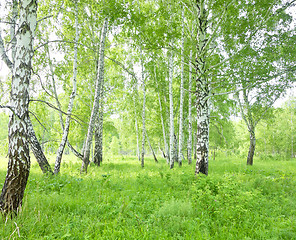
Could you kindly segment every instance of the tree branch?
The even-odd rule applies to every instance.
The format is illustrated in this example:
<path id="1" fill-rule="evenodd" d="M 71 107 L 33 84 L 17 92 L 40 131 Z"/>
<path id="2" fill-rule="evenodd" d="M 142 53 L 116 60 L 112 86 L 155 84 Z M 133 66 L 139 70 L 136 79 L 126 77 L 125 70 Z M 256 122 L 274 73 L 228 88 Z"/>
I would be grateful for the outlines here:
<path id="1" fill-rule="evenodd" d="M 51 40 L 53 41 L 48 41 L 38 46 L 34 49 L 34 52 L 38 50 L 40 48 L 44 47 L 44 46 L 49 44 L 50 43 L 69 43 L 74 44 L 77 42 L 65 40 Z M 94 49 L 86 45 L 81 43 L 77 43 L 77 44 L 85 47 L 95 52 L 96 52 L 96 49 Z"/>
<path id="2" fill-rule="evenodd" d="M 0 54 L 2 59 L 10 70 L 12 71 L 13 67 L 13 64 L 7 55 L 6 52 L 3 41 L 1 34 L 1 29 L 0 31 Z"/>
<path id="3" fill-rule="evenodd" d="M 69 115 L 67 113 L 61 110 L 52 104 L 43 100 L 33 99 L 28 100 L 31 102 L 39 102 L 44 103 L 55 110 L 60 112 L 65 115 Z M 77 116 L 77 115 L 72 114 L 70 115 L 75 116 L 75 118 L 71 117 L 71 119 L 72 119 L 76 122 L 81 125 L 81 123 L 88 124 L 86 123 Z"/>

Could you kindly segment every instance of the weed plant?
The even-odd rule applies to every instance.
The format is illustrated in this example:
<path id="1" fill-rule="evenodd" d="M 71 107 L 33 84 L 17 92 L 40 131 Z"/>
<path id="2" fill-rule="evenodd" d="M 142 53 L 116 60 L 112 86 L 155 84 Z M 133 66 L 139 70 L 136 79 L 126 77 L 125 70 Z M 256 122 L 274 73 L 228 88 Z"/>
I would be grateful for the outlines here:
<path id="1" fill-rule="evenodd" d="M 255 159 L 255 164 L 251 167 L 246 166 L 243 159 L 234 159 L 220 158 L 210 162 L 209 176 L 194 176 L 194 166 L 185 164 L 170 170 L 162 158 L 157 165 L 151 157 L 146 159 L 145 168 L 141 168 L 140 163 L 135 157 L 114 157 L 105 159 L 101 167 L 90 165 L 88 175 L 79 175 L 80 162 L 73 157 L 67 156 L 63 161 L 60 176 L 43 176 L 37 164 L 33 163 L 24 199 L 23 206 L 17 218 L 0 220 L 0 235 L 1 239 L 116 239 L 257 239 L 296 239 L 296 161 L 263 160 Z M 7 165 L 7 161 L 2 157 L 0 167 L 1 187 L 3 186 Z"/>

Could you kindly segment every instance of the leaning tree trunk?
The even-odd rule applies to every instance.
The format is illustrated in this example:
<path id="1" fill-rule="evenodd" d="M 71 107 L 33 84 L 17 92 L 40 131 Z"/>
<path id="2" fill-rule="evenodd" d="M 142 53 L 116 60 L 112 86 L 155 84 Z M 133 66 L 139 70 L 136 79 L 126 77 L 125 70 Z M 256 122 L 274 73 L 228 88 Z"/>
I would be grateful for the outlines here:
<path id="1" fill-rule="evenodd" d="M 75 1 L 75 23 L 76 33 L 74 49 L 74 54 L 73 75 L 73 88 L 68 106 L 67 115 L 65 123 L 64 130 L 61 142 L 57 152 L 56 160 L 55 165 L 54 174 L 58 174 L 60 171 L 60 166 L 65 146 L 66 145 L 70 127 L 71 116 L 74 103 L 74 100 L 76 96 L 77 86 L 77 79 L 76 81 L 77 75 L 77 58 L 79 34 L 78 23 L 78 3 L 79 2 Z"/>
<path id="2" fill-rule="evenodd" d="M 155 162 L 158 163 L 158 161 L 155 153 L 153 149 L 148 136 L 147 131 L 146 132 L 147 141 L 149 145 L 149 146 L 154 158 Z"/>
<path id="3" fill-rule="evenodd" d="M 98 66 L 99 71 L 98 72 L 96 85 L 95 94 L 91 116 L 89 122 L 88 132 L 87 134 L 84 153 L 83 161 L 81 169 L 81 172 L 83 172 L 87 173 L 87 168 L 89 164 L 90 151 L 92 142 L 93 134 L 94 127 L 98 112 L 100 99 L 100 92 L 102 83 L 104 76 L 104 61 L 105 41 L 107 33 L 108 23 L 108 18 L 105 18 L 101 36 L 100 50 L 99 59 L 99 68 Z"/>
<path id="4" fill-rule="evenodd" d="M 103 101 L 101 101 L 99 115 L 98 113 L 97 124 L 95 131 L 95 140 L 94 157 L 94 163 L 99 166 L 100 166 L 103 160 L 103 119 Z M 104 85 L 102 82 L 100 98 L 101 100 L 103 99 L 104 91 Z"/>
<path id="5" fill-rule="evenodd" d="M 184 37 L 185 20 L 184 13 L 184 7 L 183 5 L 182 14 L 182 38 L 181 57 L 181 75 L 180 94 L 180 104 L 179 123 L 179 137 L 178 156 L 178 160 L 179 166 L 182 166 L 182 159 L 183 141 L 183 117 L 184 89 L 184 40 L 185 42 Z"/>
<path id="6" fill-rule="evenodd" d="M 195 64 L 198 75 L 196 79 L 196 95 L 198 119 L 197 124 L 197 144 L 196 148 L 197 154 L 195 173 L 196 174 L 202 173 L 206 175 L 208 174 L 208 164 L 209 142 L 209 105 L 208 101 L 209 93 L 209 86 L 207 81 L 206 70 L 206 47 L 208 39 L 206 38 L 207 24 L 208 23 L 207 16 L 207 12 L 205 8 L 205 1 L 198 1 L 197 6 L 199 10 L 197 25 L 198 33 L 198 41 L 196 62 Z"/>
<path id="7" fill-rule="evenodd" d="M 64 132 L 64 125 L 63 118 L 62 107 L 59 100 L 56 88 L 55 78 L 54 74 L 53 64 L 50 57 L 50 53 L 47 45 L 46 44 L 45 48 L 47 52 L 48 56 L 50 72 L 51 72 L 52 86 L 52 91 L 58 108 L 59 112 L 60 125 L 63 132 Z M 78 158 L 83 159 L 83 155 L 79 152 L 69 143 L 68 138 L 67 141 L 67 145 L 74 155 Z"/>
<path id="8" fill-rule="evenodd" d="M 253 159 L 255 151 L 256 143 L 255 132 L 255 128 L 251 128 L 253 129 L 250 129 L 250 143 L 248 155 L 247 161 L 247 165 L 253 165 Z"/>
<path id="9" fill-rule="evenodd" d="M 31 149 L 35 157 L 37 162 L 39 165 L 43 173 L 48 173 L 53 174 L 53 172 L 50 165 L 47 160 L 46 156 L 45 156 L 43 151 L 41 147 L 34 131 L 33 126 L 29 117 L 26 120 L 28 131 L 29 141 Z"/>
<path id="10" fill-rule="evenodd" d="M 9 160 L 7 173 L 0 198 L 0 209 L 4 214 L 13 213 L 17 213 L 22 204 L 23 197 L 29 175 L 30 165 L 28 130 L 27 122 L 29 117 L 28 104 L 29 106 L 29 84 L 31 76 L 31 62 L 33 55 L 33 38 L 37 22 L 37 1 L 35 0 L 19 1 L 20 18 L 19 21 L 19 28 L 16 35 L 15 58 L 12 75 L 11 95 L 10 104 L 13 109 L 13 112 L 10 117 L 9 126 Z"/>

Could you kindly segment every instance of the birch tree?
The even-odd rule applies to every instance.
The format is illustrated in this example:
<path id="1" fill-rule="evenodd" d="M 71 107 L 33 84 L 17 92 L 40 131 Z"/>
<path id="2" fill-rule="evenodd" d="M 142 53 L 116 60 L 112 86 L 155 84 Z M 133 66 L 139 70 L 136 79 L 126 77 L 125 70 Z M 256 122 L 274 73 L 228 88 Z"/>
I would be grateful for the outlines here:
<path id="1" fill-rule="evenodd" d="M 170 155 L 167 142 L 166 131 L 165 122 L 163 116 L 163 111 L 161 99 L 160 95 L 160 91 L 157 77 L 155 65 L 154 67 L 155 81 L 157 89 L 158 99 L 159 103 L 161 123 L 162 127 L 163 139 L 165 150 L 165 155 L 167 163 L 168 164 L 170 164 Z"/>
<path id="2" fill-rule="evenodd" d="M 196 94 L 197 104 L 196 102 L 198 116 L 197 125 L 197 156 L 195 172 L 197 174 L 201 172 L 206 175 L 208 174 L 208 163 L 209 141 L 209 104 L 208 100 L 209 94 L 209 86 L 208 81 L 206 77 L 206 49 L 208 41 L 207 40 L 208 14 L 204 0 L 200 0 L 202 1 L 197 1 L 196 6 L 198 9 L 197 31 L 198 39 L 196 63 L 196 68 L 198 75 L 196 79 Z"/>
<path id="3" fill-rule="evenodd" d="M 70 127 L 70 123 L 72 111 L 74 103 L 74 100 L 76 96 L 77 88 L 77 58 L 79 34 L 78 21 L 78 0 L 76 0 L 75 3 L 75 25 L 76 33 L 75 40 L 74 53 L 73 74 L 73 88 L 68 106 L 67 115 L 64 128 L 63 130 L 63 134 L 61 142 L 57 152 L 56 160 L 55 165 L 54 174 L 58 174 L 60 171 L 60 166 L 65 146 L 66 145 Z"/>
<path id="4" fill-rule="evenodd" d="M 178 161 L 180 167 L 182 164 L 182 160 L 183 140 L 183 112 L 184 92 L 184 43 L 185 39 L 184 37 L 185 23 L 184 8 L 183 6 L 182 13 L 182 27 L 181 46 L 181 74 L 180 93 L 180 104 L 179 123 L 179 137 L 178 156 Z"/>
<path id="5" fill-rule="evenodd" d="M 189 79 L 188 98 L 188 139 L 187 154 L 188 164 L 191 164 L 192 162 L 192 65 L 193 64 L 189 63 Z M 189 59 L 190 63 L 192 60 L 192 50 L 190 50 L 190 54 Z"/>
<path id="6" fill-rule="evenodd" d="M 175 155 L 174 148 L 175 144 L 174 125 L 174 114 L 173 95 L 173 54 L 171 51 L 169 54 L 169 96 L 170 107 L 169 108 L 170 113 L 169 117 L 170 121 L 169 120 L 170 126 L 170 142 L 169 140 L 170 148 L 170 168 L 172 169 L 174 166 Z"/>
<path id="7" fill-rule="evenodd" d="M 0 33 L 0 53 L 3 60 L 10 70 L 13 75 L 14 64 L 16 60 L 15 53 L 16 55 L 16 24 L 18 16 L 19 2 L 20 1 L 14 0 L 12 2 L 12 13 L 10 29 L 11 47 L 11 55 L 12 59 L 10 60 L 5 50 L 5 48 L 3 40 L 1 34 L 1 30 Z M 43 152 L 39 142 L 37 138 L 31 121 L 30 116 L 28 116 L 28 118 L 23 119 L 26 121 L 28 133 L 28 137 L 31 148 L 32 151 L 43 173 L 49 173 L 53 174 L 50 164 L 48 162 L 46 157 Z"/>
<path id="8" fill-rule="evenodd" d="M 105 42 L 107 34 L 108 22 L 108 18 L 105 18 L 102 32 L 101 36 L 100 49 L 98 73 L 96 83 L 95 95 L 94 99 L 93 106 L 89 122 L 88 131 L 86 139 L 84 154 L 83 161 L 81 169 L 81 172 L 87 172 L 87 168 L 89 163 L 90 152 L 93 135 L 94 126 L 98 111 L 100 99 L 100 95 L 101 87 L 104 76 L 104 60 Z"/>
<path id="9" fill-rule="evenodd" d="M 104 109 L 103 105 L 104 89 L 104 78 L 103 80 L 100 93 L 100 106 L 99 112 L 97 117 L 95 133 L 95 138 L 94 157 L 94 163 L 99 166 L 100 166 L 103 160 L 103 121 Z"/>
<path id="10" fill-rule="evenodd" d="M 19 2 L 19 28 L 15 36 L 16 40 L 15 49 L 15 60 L 13 65 L 11 94 L 10 105 L 13 111 L 10 117 L 9 126 L 9 157 L 8 168 L 5 180 L 0 197 L 0 209 L 4 214 L 13 213 L 17 213 L 21 206 L 30 170 L 29 141 L 27 121 L 29 117 L 28 111 L 29 101 L 29 85 L 31 77 L 31 63 L 33 55 L 33 39 L 37 22 L 37 0 L 24 0 Z"/>
<path id="11" fill-rule="evenodd" d="M 144 163 L 145 145 L 145 139 L 146 129 L 145 125 L 146 121 L 146 87 L 145 83 L 144 68 L 143 57 L 142 48 L 141 50 L 141 76 L 143 91 L 143 100 L 142 117 L 142 144 L 141 161 L 141 166 L 144 167 Z"/>

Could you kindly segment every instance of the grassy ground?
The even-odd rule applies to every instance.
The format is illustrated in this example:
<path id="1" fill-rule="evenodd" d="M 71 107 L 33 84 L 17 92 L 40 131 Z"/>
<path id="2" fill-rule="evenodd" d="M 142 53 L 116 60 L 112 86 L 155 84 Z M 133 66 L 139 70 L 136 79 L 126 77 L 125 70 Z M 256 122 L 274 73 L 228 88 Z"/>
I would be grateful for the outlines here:
<path id="1" fill-rule="evenodd" d="M 63 162 L 61 175 L 54 177 L 43 176 L 38 166 L 33 164 L 24 200 L 23 208 L 17 219 L 0 221 L 0 239 L 156 239 L 279 239 L 296 239 L 296 161 L 289 161 L 255 160 L 254 167 L 247 167 L 244 160 L 220 158 L 210 163 L 209 177 L 200 176 L 195 178 L 193 167 L 186 164 L 181 168 L 177 167 L 170 171 L 162 158 L 158 165 L 148 158 L 144 169 L 140 168 L 140 164 L 135 158 L 121 157 L 106 160 L 100 168 L 90 166 L 88 175 L 84 176 L 79 175 L 80 162 L 72 159 L 68 156 Z M 2 188 L 6 172 L 6 162 L 2 157 L 0 168 L 0 186 Z"/>

